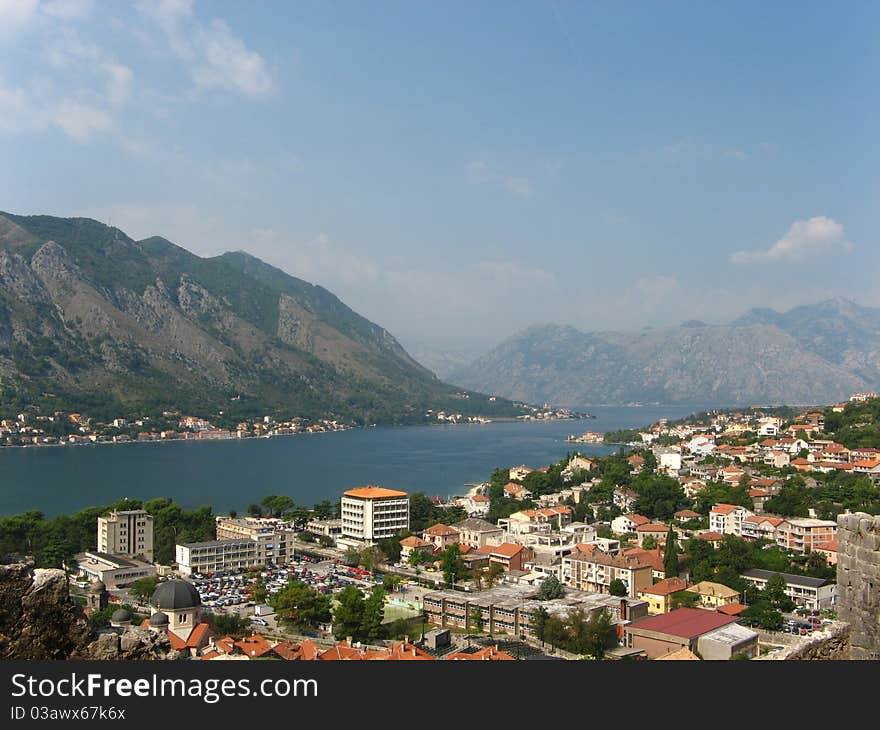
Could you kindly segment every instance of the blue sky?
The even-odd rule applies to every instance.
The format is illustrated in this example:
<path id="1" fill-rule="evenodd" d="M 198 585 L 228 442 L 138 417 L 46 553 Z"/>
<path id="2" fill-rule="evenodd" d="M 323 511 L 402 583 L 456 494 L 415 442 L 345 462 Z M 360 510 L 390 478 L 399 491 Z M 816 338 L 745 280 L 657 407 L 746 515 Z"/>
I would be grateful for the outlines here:
<path id="1" fill-rule="evenodd" d="M 754 305 L 784 308 L 837 295 L 878 306 L 878 75 L 878 3 L 532 2 L 114 2 L 98 0 L 0 0 L 0 210 L 98 217 L 139 238 L 158 233 L 203 256 L 242 248 L 304 279 L 324 285 L 418 352 L 436 348 L 473 355 L 527 325 L 555 320 L 589 330 L 675 324 L 690 318 L 722 323 Z"/>

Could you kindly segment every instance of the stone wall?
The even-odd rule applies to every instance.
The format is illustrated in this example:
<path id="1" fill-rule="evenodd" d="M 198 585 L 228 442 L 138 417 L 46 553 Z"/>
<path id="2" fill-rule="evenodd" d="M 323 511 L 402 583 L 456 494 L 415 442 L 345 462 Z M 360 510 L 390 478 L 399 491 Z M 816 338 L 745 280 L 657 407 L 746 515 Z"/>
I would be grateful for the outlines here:
<path id="1" fill-rule="evenodd" d="M 759 645 L 763 647 L 772 646 L 776 648 L 769 653 L 758 656 L 755 660 L 786 661 L 823 660 L 850 660 L 850 625 L 836 620 L 832 625 L 806 636 L 793 635 L 781 632 L 774 632 L 758 629 Z"/>
<path id="2" fill-rule="evenodd" d="M 864 512 L 838 516 L 837 612 L 838 618 L 851 625 L 851 659 L 880 659 L 880 516 L 870 516 Z"/>

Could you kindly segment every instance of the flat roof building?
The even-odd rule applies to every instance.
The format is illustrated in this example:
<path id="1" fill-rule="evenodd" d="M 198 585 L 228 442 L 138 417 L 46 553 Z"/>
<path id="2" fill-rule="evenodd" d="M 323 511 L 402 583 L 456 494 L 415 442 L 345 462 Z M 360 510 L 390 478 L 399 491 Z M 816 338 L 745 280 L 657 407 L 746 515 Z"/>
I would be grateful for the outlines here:
<path id="1" fill-rule="evenodd" d="M 140 558 L 150 563 L 154 560 L 153 539 L 153 531 L 154 517 L 144 510 L 113 511 L 107 516 L 97 517 L 97 551 L 106 554 Z"/>
<path id="2" fill-rule="evenodd" d="M 819 610 L 825 608 L 830 608 L 835 604 L 836 583 L 831 580 L 785 573 L 780 573 L 786 583 L 785 594 L 794 601 L 796 605 L 811 610 Z M 761 591 L 765 588 L 774 571 L 759 569 L 751 569 L 742 572 L 741 576 L 752 583 Z"/>
<path id="3" fill-rule="evenodd" d="M 373 486 L 368 486 L 345 491 L 341 501 L 342 537 L 372 545 L 379 540 L 395 536 L 402 531 L 409 529 L 409 498 L 406 492 Z"/>

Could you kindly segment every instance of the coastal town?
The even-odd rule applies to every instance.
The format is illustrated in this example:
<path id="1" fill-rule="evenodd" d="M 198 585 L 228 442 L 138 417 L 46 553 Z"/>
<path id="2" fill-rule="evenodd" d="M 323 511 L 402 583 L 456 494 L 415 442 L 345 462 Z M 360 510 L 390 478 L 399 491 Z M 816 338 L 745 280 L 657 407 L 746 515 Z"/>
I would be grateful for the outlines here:
<path id="1" fill-rule="evenodd" d="M 138 504 L 122 505 L 97 517 L 94 546 L 63 561 L 71 589 L 98 635 L 100 652 L 113 656 L 125 642 L 150 641 L 171 657 L 206 660 L 272 658 L 288 660 L 499 659 L 779 660 L 821 655 L 875 657 L 880 648 L 864 617 L 876 613 L 876 596 L 864 594 L 862 577 L 874 575 L 877 551 L 859 548 L 876 537 L 880 511 L 880 447 L 854 445 L 848 423 L 857 422 L 860 441 L 873 429 L 868 414 L 880 411 L 880 397 L 858 392 L 846 403 L 793 411 L 785 418 L 756 409 L 703 413 L 676 423 L 661 421 L 639 432 L 641 443 L 603 457 L 570 452 L 556 464 L 503 466 L 460 498 L 448 499 L 374 485 L 355 487 L 312 511 L 297 507 L 289 497 L 271 495 L 246 513 L 211 516 L 214 539 L 179 542 L 159 556 L 157 525 L 170 505 L 161 502 L 155 516 Z"/>
<path id="2" fill-rule="evenodd" d="M 345 431 L 357 427 L 352 423 L 330 418 L 314 419 L 295 417 L 280 419 L 270 415 L 237 421 L 227 427 L 215 424 L 218 418 L 227 421 L 222 412 L 216 416 L 206 417 L 163 411 L 160 416 L 116 417 L 102 422 L 83 413 L 60 411 L 44 414 L 29 412 L 16 413 L 13 417 L 0 419 L 0 446 L 72 446 L 94 444 L 152 443 L 182 441 L 217 441 Z M 548 405 L 538 406 L 517 404 L 525 413 L 511 420 L 537 421 L 590 418 L 588 414 Z M 427 409 L 422 422 L 430 424 L 484 424 L 503 419 Z"/>

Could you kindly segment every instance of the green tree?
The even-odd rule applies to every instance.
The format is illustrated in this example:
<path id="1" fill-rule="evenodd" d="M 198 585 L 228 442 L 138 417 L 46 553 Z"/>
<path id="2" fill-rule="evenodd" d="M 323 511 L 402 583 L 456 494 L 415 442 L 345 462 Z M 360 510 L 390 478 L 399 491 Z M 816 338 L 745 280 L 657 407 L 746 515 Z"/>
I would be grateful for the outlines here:
<path id="1" fill-rule="evenodd" d="M 313 627 L 321 623 L 327 623 L 331 620 L 330 601 L 329 597 L 321 594 L 309 585 L 297 580 L 289 580 L 287 585 L 268 599 L 270 605 L 283 623 L 298 629 L 304 629 Z"/>
<path id="2" fill-rule="evenodd" d="M 677 577 L 679 573 L 679 551 L 677 541 L 677 536 L 671 525 L 667 533 L 666 542 L 663 559 L 664 565 L 664 575 L 666 578 Z"/>
<path id="3" fill-rule="evenodd" d="M 643 472 L 629 485 L 637 492 L 639 496 L 633 508 L 636 513 L 655 519 L 669 520 L 687 501 L 681 485 L 678 481 L 667 476 L 660 476 Z"/>
<path id="4" fill-rule="evenodd" d="M 503 576 L 504 570 L 503 566 L 499 563 L 495 562 L 490 562 L 486 571 L 482 576 L 487 588 L 490 588 Z"/>
<path id="5" fill-rule="evenodd" d="M 465 569 L 458 543 L 453 543 L 440 553 L 441 567 L 445 582 L 449 584 L 453 584 L 457 580 L 464 574 Z"/>
<path id="6" fill-rule="evenodd" d="M 360 552 L 355 547 L 351 546 L 346 549 L 343 558 L 343 563 L 348 566 L 353 567 L 358 566 L 360 562 Z"/>
<path id="7" fill-rule="evenodd" d="M 471 620 L 471 626 L 476 633 L 482 633 L 484 629 L 484 622 L 482 616 L 482 612 L 480 608 L 475 605 L 471 610 L 470 618 Z"/>
<path id="8" fill-rule="evenodd" d="M 281 517 L 285 512 L 292 511 L 295 506 L 294 500 L 288 496 L 284 495 L 268 495 L 261 501 L 261 505 L 270 516 L 277 517 Z"/>
<path id="9" fill-rule="evenodd" d="M 246 635 L 250 632 L 250 622 L 243 617 L 237 614 L 216 613 L 216 614 L 208 612 L 202 615 L 203 620 L 209 623 L 213 624 L 219 636 L 231 636 L 234 638 L 240 638 Z"/>
<path id="10" fill-rule="evenodd" d="M 783 620 L 782 614 L 769 602 L 765 600 L 759 600 L 742 612 L 741 617 L 746 621 L 767 630 L 777 631 L 782 628 Z"/>
<path id="11" fill-rule="evenodd" d="M 642 548 L 646 550 L 652 550 L 657 548 L 658 544 L 656 538 L 652 535 L 646 535 L 642 542 Z"/>
<path id="12" fill-rule="evenodd" d="M 580 608 L 571 611 L 566 622 L 571 643 L 565 648 L 575 653 L 591 656 L 596 659 L 604 658 L 605 650 L 614 644 L 614 627 L 612 619 L 608 611 L 604 609 L 599 611 L 592 612 L 588 618 L 584 610 Z"/>
<path id="13" fill-rule="evenodd" d="M 364 549 L 361 553 L 359 563 L 362 568 L 372 574 L 378 566 L 384 561 L 385 557 L 378 546 L 371 546 Z"/>
<path id="14" fill-rule="evenodd" d="M 363 594 L 359 589 L 353 586 L 346 586 L 337 596 L 338 603 L 333 613 L 333 634 L 339 640 L 349 637 L 355 638 L 360 634 L 364 621 L 365 603 Z"/>
<path id="15" fill-rule="evenodd" d="M 536 596 L 537 599 L 542 601 L 560 598 L 565 594 L 564 588 L 555 575 L 550 574 L 541 583 Z"/>
<path id="16" fill-rule="evenodd" d="M 530 621 L 533 635 L 544 644 L 546 636 L 546 631 L 548 619 L 550 618 L 549 614 L 543 605 L 539 605 L 531 614 Z"/>
<path id="17" fill-rule="evenodd" d="M 315 516 L 319 519 L 323 520 L 332 519 L 335 512 L 334 505 L 328 500 L 323 500 L 314 506 L 314 510 Z"/>
<path id="18" fill-rule="evenodd" d="M 148 603 L 151 599 L 160 579 L 156 576 L 138 579 L 132 582 L 128 587 L 130 593 L 143 603 Z"/>
<path id="19" fill-rule="evenodd" d="M 609 585 L 609 593 L 614 596 L 623 597 L 628 596 L 628 590 L 626 586 L 622 580 L 615 578 Z"/>
<path id="20" fill-rule="evenodd" d="M 363 616 L 360 629 L 357 635 L 360 640 L 367 642 L 374 642 L 382 637 L 382 623 L 384 619 L 385 603 L 386 594 L 382 586 L 374 586 L 363 604 Z"/>
<path id="21" fill-rule="evenodd" d="M 783 576 L 779 573 L 774 573 L 768 580 L 762 595 L 773 607 L 782 612 L 787 612 L 795 609 L 795 604 L 786 594 L 786 582 Z"/>
<path id="22" fill-rule="evenodd" d="M 672 609 L 682 608 L 680 607 L 694 608 L 698 607 L 700 603 L 700 595 L 692 591 L 682 590 L 672 594 L 671 599 L 671 605 Z"/>

